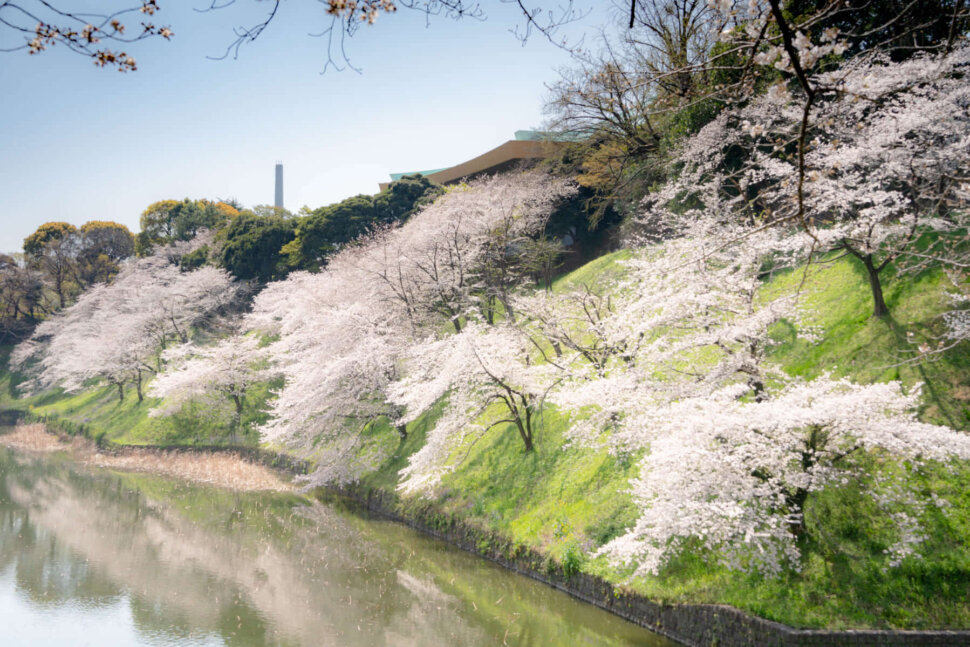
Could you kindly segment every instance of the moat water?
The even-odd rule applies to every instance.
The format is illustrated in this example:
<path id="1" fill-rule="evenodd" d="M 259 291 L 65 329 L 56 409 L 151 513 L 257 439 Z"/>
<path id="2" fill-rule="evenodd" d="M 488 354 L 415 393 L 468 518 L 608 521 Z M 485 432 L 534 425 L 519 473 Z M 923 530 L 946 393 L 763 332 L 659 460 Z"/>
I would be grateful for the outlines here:
<path id="1" fill-rule="evenodd" d="M 4 647 L 53 645 L 254 646 L 258 645 L 367 647 L 428 646 L 629 646 L 666 647 L 672 643 L 634 625 L 552 589 L 404 527 L 343 506 L 326 504 L 287 494 L 241 494 L 143 474 L 122 474 L 83 468 L 65 457 L 28 455 L 0 448 L 0 625 Z"/>

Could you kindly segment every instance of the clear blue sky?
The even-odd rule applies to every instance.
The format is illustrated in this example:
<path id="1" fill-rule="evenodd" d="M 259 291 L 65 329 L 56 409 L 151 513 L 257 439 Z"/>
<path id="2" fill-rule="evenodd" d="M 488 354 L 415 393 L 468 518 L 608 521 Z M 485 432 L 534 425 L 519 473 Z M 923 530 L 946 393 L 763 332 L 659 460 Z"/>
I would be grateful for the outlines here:
<path id="1" fill-rule="evenodd" d="M 23 238 L 45 221 L 64 220 L 78 225 L 92 219 L 119 221 L 137 231 L 139 213 L 151 202 L 171 198 L 235 198 L 248 206 L 273 202 L 273 166 L 278 159 L 285 165 L 285 206 L 291 210 L 328 204 L 358 193 L 374 193 L 391 172 L 445 167 L 469 158 L 512 138 L 513 131 L 541 125 L 544 85 L 556 79 L 555 69 L 569 63 L 567 55 L 538 36 L 522 47 L 508 31 L 521 20 L 514 7 L 491 2 L 487 21 L 434 19 L 426 30 L 424 16 L 404 9 L 393 15 L 382 15 L 375 26 L 361 29 L 347 45 L 352 61 L 364 71 L 320 74 L 325 62 L 325 41 L 306 36 L 327 26 L 321 3 L 284 1 L 281 14 L 259 40 L 243 48 L 237 60 L 209 61 L 206 56 L 220 54 L 232 38 L 231 27 L 254 20 L 267 4 L 245 0 L 224 11 L 202 14 L 190 10 L 208 1 L 163 0 L 156 21 L 174 27 L 173 41 L 142 42 L 136 49 L 139 71 L 126 74 L 97 68 L 88 60 L 57 47 L 34 57 L 22 52 L 0 54 L 0 251 L 19 251 Z M 598 17 L 594 12 L 581 26 L 590 30 Z"/>

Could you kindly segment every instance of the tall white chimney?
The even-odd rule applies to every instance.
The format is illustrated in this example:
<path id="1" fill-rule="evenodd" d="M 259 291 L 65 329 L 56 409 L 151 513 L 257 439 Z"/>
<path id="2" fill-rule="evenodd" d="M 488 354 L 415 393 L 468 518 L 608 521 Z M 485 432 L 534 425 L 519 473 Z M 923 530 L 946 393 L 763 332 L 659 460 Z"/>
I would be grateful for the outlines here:
<path id="1" fill-rule="evenodd" d="M 281 162 L 277 162 L 275 168 L 275 197 L 274 206 L 279 209 L 283 209 L 283 166 Z"/>

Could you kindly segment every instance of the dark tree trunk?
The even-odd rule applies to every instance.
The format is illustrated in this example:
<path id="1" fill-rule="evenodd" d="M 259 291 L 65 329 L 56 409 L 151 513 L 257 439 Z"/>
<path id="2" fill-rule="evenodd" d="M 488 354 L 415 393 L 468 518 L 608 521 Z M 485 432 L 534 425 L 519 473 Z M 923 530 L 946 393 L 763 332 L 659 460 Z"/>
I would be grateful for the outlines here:
<path id="1" fill-rule="evenodd" d="M 494 325 L 494 297 L 490 296 L 486 296 L 484 300 L 484 309 L 487 323 L 490 325 Z"/>
<path id="2" fill-rule="evenodd" d="M 140 370 L 137 371 L 136 386 L 136 390 L 139 403 L 143 402 L 144 398 L 142 388 L 142 374 Z"/>
<path id="3" fill-rule="evenodd" d="M 873 317 L 880 318 L 887 316 L 889 312 L 888 308 L 885 302 L 880 280 L 879 275 L 882 267 L 876 267 L 873 261 L 871 254 L 867 254 L 862 259 L 863 263 L 867 270 L 869 282 L 874 302 L 874 306 Z"/>
<path id="4" fill-rule="evenodd" d="M 526 453 L 534 450 L 532 425 L 531 416 L 531 404 L 528 400 L 525 395 L 520 395 L 522 409 L 521 413 L 518 411 L 513 411 L 517 428 L 524 443 Z M 514 395 L 512 398 L 514 403 Z"/>
<path id="5" fill-rule="evenodd" d="M 402 424 L 400 425 L 396 425 L 396 429 L 402 441 L 407 439 L 408 435 L 406 425 Z"/>
<path id="6" fill-rule="evenodd" d="M 516 418 L 515 421 L 516 425 L 524 444 L 526 452 L 531 452 L 534 448 L 533 441 L 530 429 L 527 429 L 528 424 L 523 424 L 523 422 L 520 418 Z M 527 412 L 525 416 L 529 416 Z"/>
<path id="7" fill-rule="evenodd" d="M 791 532 L 796 538 L 800 538 L 804 535 L 806 531 L 804 514 L 805 506 L 808 496 L 808 491 L 804 489 L 800 488 L 786 498 L 790 510 L 797 510 L 799 515 L 799 522 L 791 525 Z"/>
<path id="8" fill-rule="evenodd" d="M 506 297 L 501 299 L 501 301 L 505 309 L 505 313 L 507 318 L 510 322 L 515 323 L 516 321 L 515 312 L 511 303 L 509 299 Z"/>
<path id="9" fill-rule="evenodd" d="M 881 272 L 888 264 L 891 257 L 887 257 L 883 262 L 877 265 L 871 252 L 867 253 L 863 253 L 855 248 L 848 240 L 843 240 L 841 247 L 861 261 L 866 269 L 874 304 L 873 317 L 880 318 L 887 316 L 890 313 L 885 301 L 879 276 Z"/>
<path id="10" fill-rule="evenodd" d="M 116 384 L 118 390 L 119 400 L 119 401 L 123 403 L 124 401 L 124 392 L 123 383 L 120 382 Z"/>

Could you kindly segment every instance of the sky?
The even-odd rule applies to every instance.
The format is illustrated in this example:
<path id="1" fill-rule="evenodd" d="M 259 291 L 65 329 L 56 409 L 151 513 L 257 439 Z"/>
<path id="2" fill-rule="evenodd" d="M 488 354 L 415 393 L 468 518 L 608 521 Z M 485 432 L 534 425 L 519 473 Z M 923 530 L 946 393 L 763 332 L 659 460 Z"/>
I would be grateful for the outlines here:
<path id="1" fill-rule="evenodd" d="M 509 31 L 522 21 L 514 5 L 486 2 L 487 20 L 433 18 L 428 28 L 423 14 L 404 10 L 380 17 L 374 26 L 360 29 L 345 45 L 351 60 L 361 71 L 325 72 L 326 40 L 308 36 L 329 24 L 319 2 L 289 0 L 260 39 L 242 48 L 237 59 L 215 60 L 232 40 L 232 27 L 251 23 L 266 11 L 267 3 L 244 0 L 218 12 L 194 12 L 209 0 L 160 0 L 156 23 L 171 25 L 176 36 L 170 41 L 144 41 L 129 50 L 137 57 L 138 71 L 124 74 L 94 66 L 90 60 L 57 46 L 38 55 L 0 52 L 0 252 L 20 251 L 23 239 L 46 221 L 66 221 L 78 225 L 91 220 L 114 220 L 137 232 L 139 214 L 151 203 L 163 199 L 234 198 L 246 206 L 273 203 L 275 162 L 284 163 L 285 207 L 295 212 L 304 205 L 314 208 L 360 193 L 374 194 L 389 173 L 446 167 L 471 158 L 512 138 L 515 130 L 540 127 L 544 121 L 543 102 L 559 68 L 570 65 L 568 54 L 536 35 L 524 47 Z M 591 28 L 599 16 L 594 12 L 572 27 L 574 34 Z M 0 46 L 12 43 L 7 33 Z"/>

